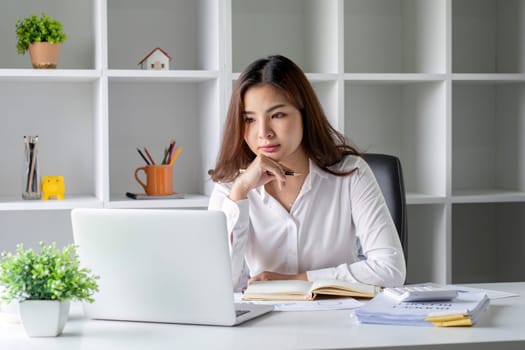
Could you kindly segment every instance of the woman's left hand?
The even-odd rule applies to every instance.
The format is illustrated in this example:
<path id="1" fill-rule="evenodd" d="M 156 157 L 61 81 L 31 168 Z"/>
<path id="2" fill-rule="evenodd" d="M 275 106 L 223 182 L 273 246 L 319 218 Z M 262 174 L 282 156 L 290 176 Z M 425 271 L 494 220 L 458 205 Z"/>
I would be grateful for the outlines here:
<path id="1" fill-rule="evenodd" d="M 292 274 L 284 274 L 273 272 L 268 271 L 264 271 L 252 277 L 248 280 L 248 284 L 257 281 L 282 280 L 307 280 L 307 276 L 306 273 Z"/>

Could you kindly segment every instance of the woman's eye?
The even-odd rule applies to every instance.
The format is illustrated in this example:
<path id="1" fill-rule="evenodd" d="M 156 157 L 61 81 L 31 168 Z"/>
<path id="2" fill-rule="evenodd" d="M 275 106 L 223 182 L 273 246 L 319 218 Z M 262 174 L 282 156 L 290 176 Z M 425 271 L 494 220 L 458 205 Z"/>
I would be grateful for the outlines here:
<path id="1" fill-rule="evenodd" d="M 273 113 L 272 118 L 281 118 L 285 116 L 285 114 L 281 112 L 279 112 L 274 114 Z"/>
<path id="2" fill-rule="evenodd" d="M 245 123 L 249 124 L 254 122 L 255 119 L 250 117 L 245 117 L 244 119 Z"/>

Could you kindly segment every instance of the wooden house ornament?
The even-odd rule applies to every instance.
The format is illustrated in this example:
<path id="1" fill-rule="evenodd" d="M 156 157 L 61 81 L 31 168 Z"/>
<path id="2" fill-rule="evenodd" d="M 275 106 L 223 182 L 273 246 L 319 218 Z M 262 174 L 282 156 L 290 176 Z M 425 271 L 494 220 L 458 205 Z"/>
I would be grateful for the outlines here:
<path id="1" fill-rule="evenodd" d="M 165 51 L 158 47 L 154 49 L 139 62 L 141 69 L 148 70 L 169 70 L 169 63 L 173 58 Z"/>

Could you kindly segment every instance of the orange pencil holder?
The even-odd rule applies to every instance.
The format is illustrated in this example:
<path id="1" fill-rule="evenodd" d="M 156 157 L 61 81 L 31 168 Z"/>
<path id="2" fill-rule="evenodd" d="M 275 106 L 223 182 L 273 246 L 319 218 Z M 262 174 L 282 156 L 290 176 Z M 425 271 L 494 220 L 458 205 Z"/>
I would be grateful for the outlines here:
<path id="1" fill-rule="evenodd" d="M 147 166 L 136 168 L 134 175 L 136 180 L 144 190 L 147 195 L 154 196 L 170 195 L 173 194 L 173 167 L 169 165 L 149 165 Z M 142 181 L 139 174 L 144 171 L 146 177 L 146 181 Z"/>

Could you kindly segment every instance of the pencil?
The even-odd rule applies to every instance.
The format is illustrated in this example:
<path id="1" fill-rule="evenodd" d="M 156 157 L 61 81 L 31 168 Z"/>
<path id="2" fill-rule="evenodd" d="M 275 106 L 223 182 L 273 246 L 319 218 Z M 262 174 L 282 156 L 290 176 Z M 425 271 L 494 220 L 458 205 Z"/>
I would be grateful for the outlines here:
<path id="1" fill-rule="evenodd" d="M 285 176 L 301 176 L 304 174 L 296 172 L 288 170 L 285 170 L 284 172 Z M 239 168 L 239 173 L 243 173 L 247 170 L 243 168 L 241 168 L 240 170 Z"/>
<path id="2" fill-rule="evenodd" d="M 164 156 L 162 162 L 160 163 L 164 165 L 168 163 L 166 163 L 169 152 L 169 148 L 165 148 L 164 152 Z"/>
<path id="3" fill-rule="evenodd" d="M 169 165 L 173 165 L 179 156 L 182 150 L 182 147 L 179 146 L 175 151 L 175 154 L 174 152 L 173 156 L 170 161 Z"/>
<path id="4" fill-rule="evenodd" d="M 148 148 L 144 147 L 144 152 L 145 150 L 146 155 L 150 161 L 151 163 L 151 165 L 155 165 L 155 163 L 150 153 L 147 149 Z"/>
<path id="5" fill-rule="evenodd" d="M 168 157 L 166 161 L 167 164 L 171 164 L 171 160 L 173 156 L 174 150 L 175 152 L 175 147 L 176 143 L 174 139 L 170 144 Z"/>
<path id="6" fill-rule="evenodd" d="M 142 152 L 138 147 L 137 150 L 138 152 L 142 158 L 146 163 L 148 165 L 150 165 L 150 163 L 147 158 L 146 158 Z"/>
<path id="7" fill-rule="evenodd" d="M 26 161 L 29 161 L 29 150 L 28 137 L 26 136 L 24 136 L 25 152 Z"/>
<path id="8" fill-rule="evenodd" d="M 34 140 L 32 144 L 33 148 L 30 147 L 31 160 L 30 161 L 30 170 L 28 184 L 27 188 L 27 192 L 37 192 L 36 186 L 35 185 L 37 180 L 35 180 L 35 168 L 37 147 L 38 145 Z"/>

